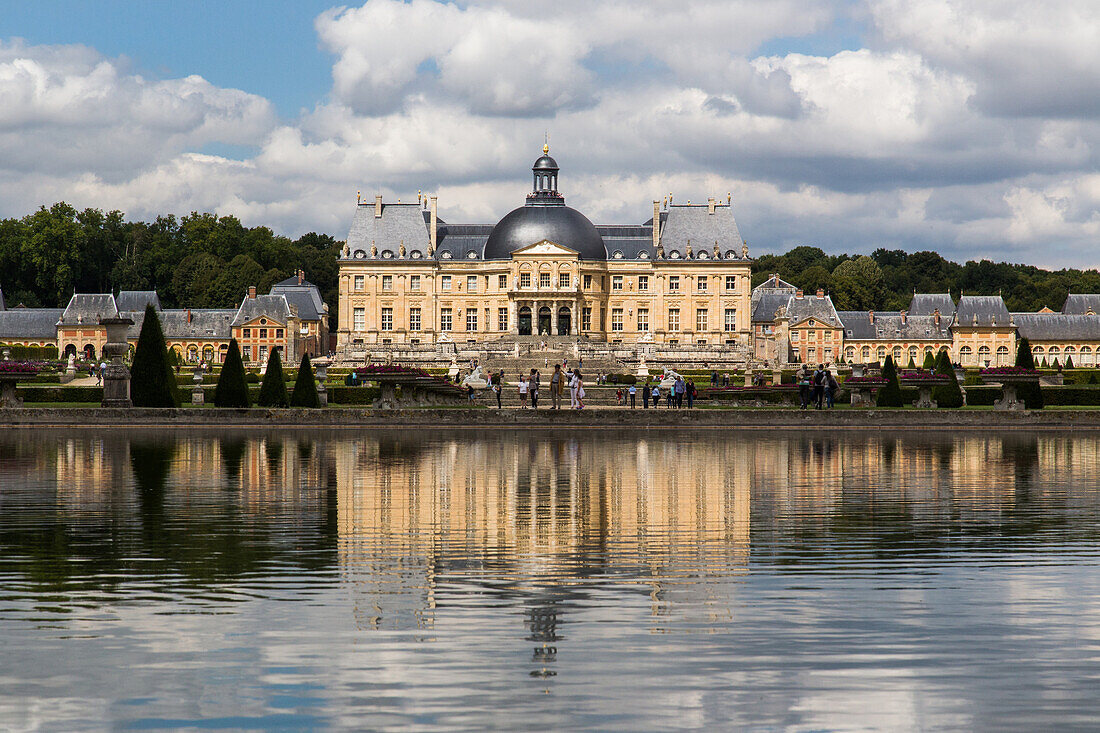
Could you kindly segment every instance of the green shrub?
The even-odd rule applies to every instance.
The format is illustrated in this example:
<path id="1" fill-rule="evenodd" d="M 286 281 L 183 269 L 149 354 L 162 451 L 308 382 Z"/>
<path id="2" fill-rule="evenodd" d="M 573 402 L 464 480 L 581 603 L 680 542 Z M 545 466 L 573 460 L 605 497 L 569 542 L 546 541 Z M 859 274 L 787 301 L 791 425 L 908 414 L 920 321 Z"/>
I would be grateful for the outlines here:
<path id="1" fill-rule="evenodd" d="M 1024 402 L 1027 409 L 1043 409 L 1043 394 L 1038 382 L 1028 385 L 1018 385 L 1016 391 L 1018 398 Z M 1035 369 L 1034 361 L 1029 340 L 1025 337 L 1018 340 L 1015 367 L 1027 369 Z"/>
<path id="2" fill-rule="evenodd" d="M 992 406 L 996 400 L 1000 399 L 1002 393 L 1000 388 L 992 385 L 981 385 L 979 386 L 968 386 L 966 389 L 966 402 L 968 406 Z"/>
<path id="3" fill-rule="evenodd" d="M 1064 367 L 1067 370 L 1073 369 L 1074 365 L 1072 360 L 1072 356 L 1066 355 L 1066 361 Z"/>
<path id="4" fill-rule="evenodd" d="M 251 384 L 260 384 L 261 382 L 260 376 L 256 373 L 251 371 L 245 372 L 245 379 L 246 383 Z"/>
<path id="5" fill-rule="evenodd" d="M 10 349 L 12 360 L 52 361 L 58 359 L 58 350 L 56 346 L 33 346 L 0 344 L 0 352 L 4 349 Z"/>
<path id="6" fill-rule="evenodd" d="M 88 403 L 101 404 L 103 397 L 103 388 L 91 386 L 79 387 L 57 386 L 35 386 L 25 387 L 19 386 L 17 390 L 18 395 L 22 397 L 26 403 L 57 403 L 61 402 L 78 403 Z"/>
<path id="7" fill-rule="evenodd" d="M 930 351 L 926 351 L 922 367 L 925 371 L 930 371 L 936 368 L 937 357 Z"/>
<path id="8" fill-rule="evenodd" d="M 334 386 L 326 388 L 330 404 L 351 405 L 370 405 L 380 397 L 380 389 L 376 387 L 355 386 L 357 387 Z"/>
<path id="9" fill-rule="evenodd" d="M 274 349 L 268 361 L 257 404 L 262 407 L 289 407 L 289 402 L 282 370 L 280 353 L 279 349 Z"/>
<path id="10" fill-rule="evenodd" d="M 293 407 L 316 408 L 320 407 L 316 384 L 308 354 L 303 354 L 290 403 Z"/>
<path id="11" fill-rule="evenodd" d="M 246 408 L 251 406 L 249 390 L 245 378 L 244 369 L 237 340 L 232 338 L 215 390 L 214 403 L 218 407 Z"/>
<path id="12" fill-rule="evenodd" d="M 1041 388 L 1044 405 L 1071 406 L 1100 406 L 1100 387 L 1076 386 L 1054 386 Z"/>
<path id="13" fill-rule="evenodd" d="M 932 397 L 940 408 L 961 408 L 964 404 L 964 395 L 959 385 L 947 351 L 943 350 L 937 357 L 934 367 L 936 375 L 944 375 L 949 377 L 949 382 L 944 385 L 939 385 L 933 388 Z"/>
<path id="14" fill-rule="evenodd" d="M 169 362 L 169 354 L 157 312 L 152 304 L 147 304 L 131 369 L 131 401 L 135 407 L 179 407 L 179 399 L 173 374 Z"/>
<path id="15" fill-rule="evenodd" d="M 903 405 L 901 392 L 896 369 L 892 357 L 888 355 L 881 375 L 886 379 L 886 384 L 879 388 L 876 395 L 876 406 L 881 407 L 900 407 Z"/>
<path id="16" fill-rule="evenodd" d="M 607 383 L 612 384 L 616 384 L 629 385 L 636 384 L 637 380 L 637 376 L 630 374 L 607 374 Z"/>

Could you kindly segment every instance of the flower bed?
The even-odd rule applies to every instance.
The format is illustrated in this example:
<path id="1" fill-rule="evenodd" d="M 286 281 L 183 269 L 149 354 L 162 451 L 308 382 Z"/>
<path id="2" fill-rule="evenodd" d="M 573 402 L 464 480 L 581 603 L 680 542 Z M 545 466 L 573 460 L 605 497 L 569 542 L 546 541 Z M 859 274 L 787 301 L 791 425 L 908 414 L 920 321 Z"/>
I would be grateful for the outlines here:
<path id="1" fill-rule="evenodd" d="M 880 386 L 886 384 L 887 380 L 880 376 L 862 376 L 860 377 L 849 377 L 841 383 L 845 385 L 857 386 L 861 385 L 874 386 Z"/>
<path id="2" fill-rule="evenodd" d="M 356 369 L 355 372 L 359 377 L 368 378 L 379 375 L 392 376 L 427 377 L 433 376 L 423 369 L 407 367 L 406 366 L 385 364 L 372 364 L 367 366 Z"/>
<path id="3" fill-rule="evenodd" d="M 41 363 L 36 361 L 20 361 L 8 360 L 6 361 L 0 361 L 0 375 L 8 375 L 12 374 L 21 375 L 37 375 L 41 368 Z"/>
<path id="4" fill-rule="evenodd" d="M 979 370 L 982 377 L 1006 376 L 1007 377 L 1033 377 L 1037 379 L 1040 376 L 1038 370 L 1022 368 L 1023 367 L 997 367 Z"/>

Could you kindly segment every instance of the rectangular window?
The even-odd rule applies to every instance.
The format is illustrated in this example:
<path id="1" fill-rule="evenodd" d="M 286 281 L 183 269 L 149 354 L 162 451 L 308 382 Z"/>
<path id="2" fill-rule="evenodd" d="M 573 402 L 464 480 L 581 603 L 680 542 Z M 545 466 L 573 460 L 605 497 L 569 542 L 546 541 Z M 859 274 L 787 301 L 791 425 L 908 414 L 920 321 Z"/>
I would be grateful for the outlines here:
<path id="1" fill-rule="evenodd" d="M 268 350 L 267 346 L 260 346 L 259 351 L 259 361 L 262 362 L 266 361 Z"/>
<path id="2" fill-rule="evenodd" d="M 668 288 L 669 292 L 678 292 L 680 288 L 680 277 L 677 275 L 669 275 Z"/>
<path id="3" fill-rule="evenodd" d="M 725 278 L 725 291 L 730 292 L 737 290 L 737 277 L 733 275 L 727 275 Z"/>
<path id="4" fill-rule="evenodd" d="M 623 276 L 619 275 L 614 275 L 616 276 L 612 276 L 612 291 L 623 291 Z"/>
<path id="5" fill-rule="evenodd" d="M 582 331 L 588 331 L 592 329 L 592 307 L 584 307 L 582 310 L 582 316 L 581 325 Z"/>
<path id="6" fill-rule="evenodd" d="M 727 332 L 733 332 L 737 330 L 736 315 L 736 309 L 730 308 L 726 308 L 724 311 L 724 330 Z"/>
<path id="7" fill-rule="evenodd" d="M 507 290 L 507 274 L 499 274 L 498 277 L 498 289 L 503 290 Z"/>
<path id="8" fill-rule="evenodd" d="M 540 289 L 546 289 L 550 288 L 551 281 L 551 277 L 549 272 L 541 272 L 539 278 L 539 285 Z"/>
<path id="9" fill-rule="evenodd" d="M 706 292 L 708 289 L 708 276 L 697 276 L 696 283 L 697 281 L 697 292 Z"/>
<path id="10" fill-rule="evenodd" d="M 275 337 L 278 339 L 282 339 L 284 335 L 283 329 L 276 329 L 275 333 Z"/>
<path id="11" fill-rule="evenodd" d="M 649 291 L 649 277 L 644 275 L 638 277 L 638 290 L 644 292 Z"/>
<path id="12" fill-rule="evenodd" d="M 353 309 L 353 330 L 357 331 L 361 331 L 365 329 L 365 309 L 361 307 L 357 307 Z"/>
<path id="13" fill-rule="evenodd" d="M 649 310 L 646 308 L 639 308 L 637 312 L 637 331 L 644 333 L 649 331 Z"/>
<path id="14" fill-rule="evenodd" d="M 245 345 L 243 348 L 243 360 L 247 362 L 251 362 L 251 346 Z"/>
<path id="15" fill-rule="evenodd" d="M 268 329 L 264 328 L 260 328 L 262 329 L 259 329 L 259 338 L 266 339 L 268 336 Z"/>
<path id="16" fill-rule="evenodd" d="M 592 275 L 583 275 L 583 285 L 584 289 L 591 289 L 592 285 Z"/>
<path id="17" fill-rule="evenodd" d="M 680 308 L 670 308 L 668 312 L 668 330 L 672 332 L 680 332 Z"/>
<path id="18" fill-rule="evenodd" d="M 473 308 L 468 308 L 466 314 L 466 332 L 476 332 L 478 329 L 478 314 L 477 310 Z"/>
<path id="19" fill-rule="evenodd" d="M 498 308 L 498 331 L 508 331 L 509 311 L 508 307 Z"/>
<path id="20" fill-rule="evenodd" d="M 361 275 L 355 275 L 354 278 L 354 290 L 359 291 L 363 290 L 365 280 L 365 276 Z"/>
<path id="21" fill-rule="evenodd" d="M 251 330 L 250 328 L 247 328 L 243 329 L 243 335 L 246 339 L 251 337 Z"/>
<path id="22" fill-rule="evenodd" d="M 388 291 L 392 290 L 393 282 L 393 275 L 382 275 L 382 291 Z"/>
<path id="23" fill-rule="evenodd" d="M 704 332 L 708 330 L 708 311 L 705 309 L 697 309 L 696 314 L 696 331 Z"/>
<path id="24" fill-rule="evenodd" d="M 452 308 L 441 308 L 440 315 L 440 330 L 446 332 L 452 331 Z"/>
<path id="25" fill-rule="evenodd" d="M 471 276 L 467 276 L 467 292 L 474 293 L 478 292 L 478 277 L 474 275 L 469 275 Z"/>
<path id="26" fill-rule="evenodd" d="M 558 284 L 559 289 L 567 289 L 570 287 L 570 283 L 571 279 L 569 273 L 559 273 Z"/>
<path id="27" fill-rule="evenodd" d="M 440 278 L 440 289 L 443 291 L 451 291 L 451 275 L 442 275 Z"/>
<path id="28" fill-rule="evenodd" d="M 411 307 L 409 313 L 409 329 L 417 332 L 421 330 L 421 309 L 418 307 Z"/>
<path id="29" fill-rule="evenodd" d="M 611 331 L 621 332 L 623 329 L 623 308 L 614 308 L 611 312 Z"/>
<path id="30" fill-rule="evenodd" d="M 520 273 L 520 288 L 525 289 L 529 289 L 531 286 L 531 274 L 526 272 Z"/>
<path id="31" fill-rule="evenodd" d="M 420 291 L 421 287 L 421 276 L 415 274 L 410 276 L 410 281 L 409 279 L 410 287 L 410 291 Z"/>
<path id="32" fill-rule="evenodd" d="M 393 331 L 393 309 L 390 307 L 383 307 L 381 310 L 381 331 Z"/>

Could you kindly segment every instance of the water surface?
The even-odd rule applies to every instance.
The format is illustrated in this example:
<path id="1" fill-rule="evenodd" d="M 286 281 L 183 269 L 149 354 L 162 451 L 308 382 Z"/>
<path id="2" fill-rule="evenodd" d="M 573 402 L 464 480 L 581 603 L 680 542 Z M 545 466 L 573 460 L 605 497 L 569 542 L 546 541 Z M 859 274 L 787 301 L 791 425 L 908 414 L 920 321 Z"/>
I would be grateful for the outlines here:
<path id="1" fill-rule="evenodd" d="M 1071 433 L 839 434 L 692 431 L 134 432 L 5 432 L 0 453 L 0 729 L 378 729 L 635 730 L 685 728 L 776 730 L 1091 728 L 1100 722 L 1100 439 Z"/>

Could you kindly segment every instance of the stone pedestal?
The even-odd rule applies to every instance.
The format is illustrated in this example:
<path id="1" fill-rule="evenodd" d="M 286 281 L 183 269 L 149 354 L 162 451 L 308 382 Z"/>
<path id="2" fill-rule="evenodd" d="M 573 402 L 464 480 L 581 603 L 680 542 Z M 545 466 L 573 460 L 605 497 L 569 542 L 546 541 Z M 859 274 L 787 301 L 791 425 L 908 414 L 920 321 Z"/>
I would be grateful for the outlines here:
<path id="1" fill-rule="evenodd" d="M 753 387 L 753 374 L 751 368 L 746 368 L 744 376 L 744 387 Z"/>
<path id="2" fill-rule="evenodd" d="M 203 370 L 201 366 L 195 368 L 192 380 L 193 383 L 191 395 L 191 403 L 194 405 L 204 405 L 205 397 L 203 387 Z"/>
<path id="3" fill-rule="evenodd" d="M 123 358 L 128 352 L 127 331 L 134 321 L 125 318 L 105 318 L 100 320 L 100 325 L 105 326 L 107 341 L 102 350 L 103 356 L 110 359 L 105 368 L 102 381 L 104 390 L 101 405 L 105 407 L 132 407 L 130 392 L 130 370 L 123 362 Z"/>
<path id="4" fill-rule="evenodd" d="M 327 389 L 325 384 L 327 377 L 327 370 L 331 364 L 331 360 L 325 356 L 312 361 L 315 373 L 315 378 L 318 395 L 319 403 L 322 407 L 327 406 L 328 402 Z"/>
<path id="5" fill-rule="evenodd" d="M 771 377 L 771 385 L 778 385 L 782 383 L 782 371 L 779 369 L 773 369 Z"/>

